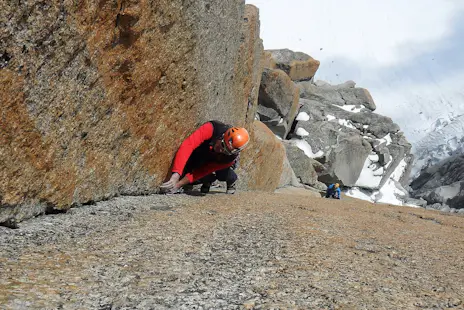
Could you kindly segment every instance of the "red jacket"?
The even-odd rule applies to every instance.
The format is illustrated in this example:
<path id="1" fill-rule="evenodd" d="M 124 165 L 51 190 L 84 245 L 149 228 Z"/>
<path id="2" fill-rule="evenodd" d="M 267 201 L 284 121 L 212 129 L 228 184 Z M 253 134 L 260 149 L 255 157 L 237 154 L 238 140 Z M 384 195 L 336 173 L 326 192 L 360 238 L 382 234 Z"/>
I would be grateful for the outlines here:
<path id="1" fill-rule="evenodd" d="M 172 172 L 178 173 L 185 176 L 192 182 L 197 180 L 216 171 L 224 169 L 233 165 L 237 157 L 236 155 L 226 155 L 214 152 L 213 147 L 216 140 L 222 136 L 229 126 L 217 121 L 211 121 L 204 124 L 183 141 L 176 155 L 174 160 Z"/>

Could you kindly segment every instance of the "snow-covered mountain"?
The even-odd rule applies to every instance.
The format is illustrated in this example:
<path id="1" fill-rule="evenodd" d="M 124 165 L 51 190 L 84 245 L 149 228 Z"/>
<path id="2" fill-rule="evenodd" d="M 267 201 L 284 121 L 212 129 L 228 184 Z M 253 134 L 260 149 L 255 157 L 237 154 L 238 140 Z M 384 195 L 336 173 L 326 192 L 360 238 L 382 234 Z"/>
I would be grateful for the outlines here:
<path id="1" fill-rule="evenodd" d="M 464 153 L 464 115 L 460 115 L 449 120 L 438 119 L 435 121 L 434 128 L 425 136 L 417 142 L 415 144 L 413 150 L 416 157 L 415 163 L 411 175 L 411 179 L 416 178 L 422 169 L 436 164 L 440 161 L 453 155 L 459 153 Z"/>

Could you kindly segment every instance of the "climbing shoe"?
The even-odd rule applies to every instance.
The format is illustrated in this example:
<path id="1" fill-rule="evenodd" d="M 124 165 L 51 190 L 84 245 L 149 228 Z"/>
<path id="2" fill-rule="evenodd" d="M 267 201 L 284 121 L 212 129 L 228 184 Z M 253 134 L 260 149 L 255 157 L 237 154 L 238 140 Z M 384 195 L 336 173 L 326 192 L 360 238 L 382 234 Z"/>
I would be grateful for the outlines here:
<path id="1" fill-rule="evenodd" d="M 193 184 L 188 184 L 186 185 L 185 185 L 182 187 L 184 192 L 189 192 L 193 190 Z"/>
<path id="2" fill-rule="evenodd" d="M 209 193 L 211 185 L 211 183 L 203 183 L 200 189 L 201 193 L 207 194 L 208 193 Z"/>
<path id="3" fill-rule="evenodd" d="M 227 187 L 226 194 L 234 194 L 236 191 L 235 183 L 229 185 L 228 183 Z"/>

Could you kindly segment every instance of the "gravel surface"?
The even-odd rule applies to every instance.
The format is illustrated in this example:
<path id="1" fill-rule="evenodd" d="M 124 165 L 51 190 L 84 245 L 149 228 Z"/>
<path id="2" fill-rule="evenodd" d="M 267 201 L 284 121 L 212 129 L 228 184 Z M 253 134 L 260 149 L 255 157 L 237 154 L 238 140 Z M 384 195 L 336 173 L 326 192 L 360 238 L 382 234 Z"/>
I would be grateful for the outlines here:
<path id="1" fill-rule="evenodd" d="M 230 195 L 213 193 L 206 196 L 179 195 L 165 196 L 121 197 L 108 201 L 72 209 L 66 213 L 39 217 L 20 224 L 19 229 L 0 228 L 0 309 L 286 309 L 464 309 L 464 217 L 419 209 L 378 205 L 347 198 L 341 201 L 296 195 L 249 192 Z"/>

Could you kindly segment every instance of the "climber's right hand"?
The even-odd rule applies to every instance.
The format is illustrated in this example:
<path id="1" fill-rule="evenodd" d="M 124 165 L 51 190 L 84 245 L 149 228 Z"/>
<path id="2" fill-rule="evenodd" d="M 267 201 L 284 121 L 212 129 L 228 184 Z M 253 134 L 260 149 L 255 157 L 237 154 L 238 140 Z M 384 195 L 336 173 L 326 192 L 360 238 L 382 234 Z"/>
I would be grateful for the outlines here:
<path id="1" fill-rule="evenodd" d="M 170 179 L 166 182 L 162 184 L 161 183 L 160 190 L 163 193 L 169 193 L 177 189 L 176 186 L 180 179 L 180 174 L 176 173 L 173 173 Z"/>

